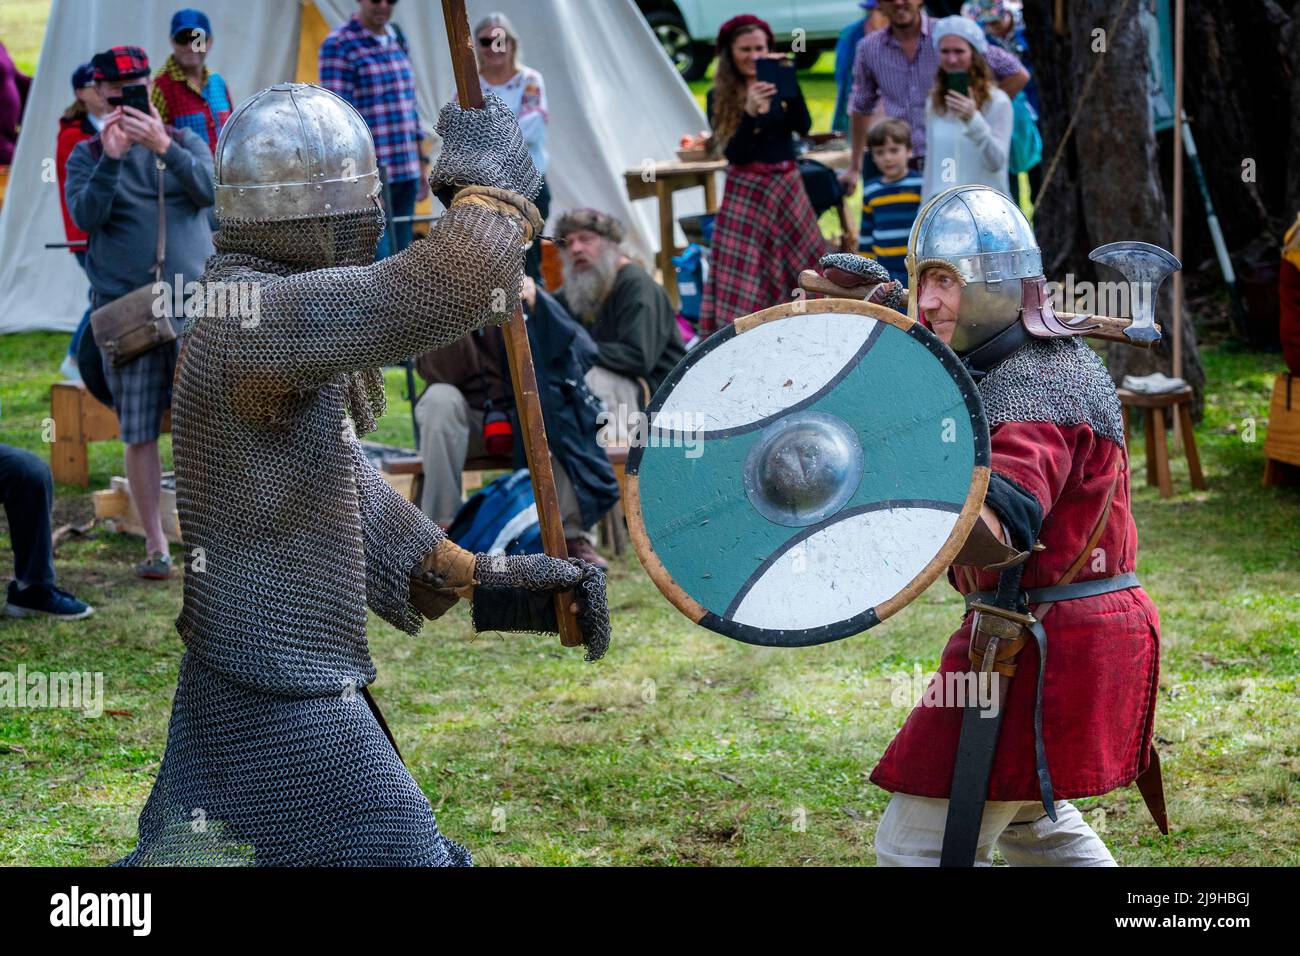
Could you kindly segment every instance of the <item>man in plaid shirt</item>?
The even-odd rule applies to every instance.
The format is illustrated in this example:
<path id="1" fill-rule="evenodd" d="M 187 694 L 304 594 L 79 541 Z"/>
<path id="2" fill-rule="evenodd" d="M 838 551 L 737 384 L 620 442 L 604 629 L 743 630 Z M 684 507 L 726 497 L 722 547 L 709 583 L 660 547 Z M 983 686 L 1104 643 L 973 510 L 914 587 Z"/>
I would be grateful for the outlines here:
<path id="1" fill-rule="evenodd" d="M 878 5 L 889 19 L 891 25 L 866 36 L 858 45 L 853 66 L 853 84 L 849 100 L 851 131 L 851 161 L 839 178 L 846 191 L 852 192 L 860 178 L 869 129 L 880 119 L 891 117 L 905 120 L 912 131 L 912 169 L 923 172 L 926 153 L 925 130 L 925 104 L 939 68 L 939 55 L 931 40 L 931 19 L 922 9 L 922 0 L 880 0 Z M 1013 99 L 1029 81 L 1029 74 L 1015 56 L 996 46 L 987 51 L 987 60 L 999 87 Z"/>
<path id="2" fill-rule="evenodd" d="M 421 155 L 420 144 L 423 138 L 417 113 L 413 68 L 405 36 L 390 20 L 396 0 L 358 0 L 358 13 L 328 35 L 320 48 L 318 65 L 321 85 L 349 101 L 367 121 L 375 143 L 377 158 L 385 188 L 385 210 L 388 217 L 412 215 L 417 201 L 424 198 L 426 188 L 420 165 L 428 160 Z M 390 224 L 380 241 L 376 257 L 383 258 L 406 247 L 412 239 L 411 222 Z"/>

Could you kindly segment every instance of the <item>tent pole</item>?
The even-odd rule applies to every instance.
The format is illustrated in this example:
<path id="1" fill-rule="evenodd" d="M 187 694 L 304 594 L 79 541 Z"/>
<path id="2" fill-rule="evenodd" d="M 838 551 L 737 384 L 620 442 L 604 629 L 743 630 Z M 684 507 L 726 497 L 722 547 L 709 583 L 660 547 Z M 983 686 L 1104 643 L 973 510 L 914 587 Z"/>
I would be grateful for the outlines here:
<path id="1" fill-rule="evenodd" d="M 1175 88 L 1173 154 L 1173 253 L 1181 262 L 1183 254 L 1183 143 L 1185 0 L 1175 0 L 1175 47 L 1174 54 L 1175 76 Z M 1173 275 L 1173 324 L 1172 369 L 1173 377 L 1180 377 L 1182 369 L 1182 350 L 1181 331 L 1183 316 L 1183 288 L 1182 271 L 1178 270 Z"/>

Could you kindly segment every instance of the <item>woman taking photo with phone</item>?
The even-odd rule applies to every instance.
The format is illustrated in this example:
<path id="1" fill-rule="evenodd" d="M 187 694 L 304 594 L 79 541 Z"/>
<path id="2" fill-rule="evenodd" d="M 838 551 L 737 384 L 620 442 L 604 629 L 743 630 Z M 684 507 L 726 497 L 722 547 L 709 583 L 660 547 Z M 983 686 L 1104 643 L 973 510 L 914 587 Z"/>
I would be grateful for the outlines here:
<path id="1" fill-rule="evenodd" d="M 1013 123 L 1013 108 L 1009 98 L 996 84 L 985 57 L 989 45 L 981 29 L 972 21 L 961 16 L 950 16 L 933 22 L 931 36 L 939 55 L 940 66 L 926 106 L 926 133 L 927 155 L 923 173 L 922 202 L 955 185 L 982 184 L 1006 192 L 1008 184 L 1008 156 Z"/>
<path id="2" fill-rule="evenodd" d="M 707 111 L 712 133 L 706 142 L 711 155 L 725 157 L 729 162 L 723 199 L 714 224 L 709 277 L 704 292 L 700 320 L 701 334 L 711 332 L 738 317 L 789 300 L 802 270 L 813 268 L 825 251 L 825 242 L 795 162 L 793 135 L 807 135 L 812 120 L 787 58 L 771 53 L 775 40 L 768 24 L 755 16 L 742 15 L 723 23 L 717 39 L 718 59 L 714 85 L 707 95 Z M 777 62 L 776 82 L 759 79 L 760 61 Z"/>

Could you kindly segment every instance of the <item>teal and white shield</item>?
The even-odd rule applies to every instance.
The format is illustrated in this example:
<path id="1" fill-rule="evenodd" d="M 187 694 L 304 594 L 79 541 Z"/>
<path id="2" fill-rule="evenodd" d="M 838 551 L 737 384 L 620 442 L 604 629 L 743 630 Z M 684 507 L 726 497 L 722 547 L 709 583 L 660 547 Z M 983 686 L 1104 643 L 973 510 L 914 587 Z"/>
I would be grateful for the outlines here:
<path id="1" fill-rule="evenodd" d="M 980 512 L 989 475 L 989 433 L 978 392 L 963 365 L 929 330 L 893 310 L 856 300 L 824 299 L 785 304 L 739 319 L 688 354 L 658 390 L 647 412 L 647 427 L 634 432 L 626 470 L 625 509 L 637 555 L 663 594 L 695 623 L 752 645 L 804 646 L 861 633 L 907 604 L 947 568 Z"/>

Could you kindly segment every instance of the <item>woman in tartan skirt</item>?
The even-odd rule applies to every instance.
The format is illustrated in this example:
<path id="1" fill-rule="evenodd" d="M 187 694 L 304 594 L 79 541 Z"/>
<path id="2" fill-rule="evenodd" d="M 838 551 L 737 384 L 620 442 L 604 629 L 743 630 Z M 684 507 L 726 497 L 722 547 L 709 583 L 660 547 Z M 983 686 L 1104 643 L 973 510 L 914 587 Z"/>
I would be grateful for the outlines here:
<path id="1" fill-rule="evenodd" d="M 757 80 L 757 62 L 771 55 L 775 40 L 768 24 L 755 16 L 742 15 L 725 22 L 718 35 L 718 62 L 714 86 L 707 96 L 708 116 L 713 132 L 707 143 L 712 155 L 723 155 L 730 162 L 723 199 L 714 226 L 710 268 L 701 310 L 700 332 L 709 333 L 741 316 L 789 300 L 801 270 L 813 268 L 827 249 L 797 167 L 792 140 L 793 134 L 807 135 L 812 123 L 803 95 L 780 99 L 775 84 Z"/>

